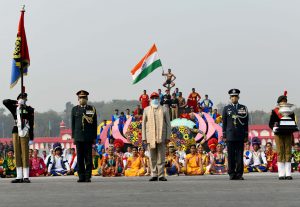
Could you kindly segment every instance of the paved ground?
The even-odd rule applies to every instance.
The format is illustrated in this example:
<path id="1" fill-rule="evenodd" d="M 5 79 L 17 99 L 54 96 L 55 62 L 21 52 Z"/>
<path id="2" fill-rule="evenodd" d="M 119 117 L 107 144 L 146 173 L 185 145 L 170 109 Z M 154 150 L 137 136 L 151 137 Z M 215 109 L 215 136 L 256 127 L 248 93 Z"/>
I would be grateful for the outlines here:
<path id="1" fill-rule="evenodd" d="M 33 178 L 31 184 L 11 184 L 9 179 L 0 179 L 0 207 L 10 207 L 19 206 L 26 207 L 49 206 L 54 207 L 58 206 L 62 207 L 117 206 L 127 207 L 168 206 L 173 207 L 178 206 L 182 207 L 193 206 L 231 206 L 229 207 L 242 206 L 285 207 L 300 206 L 300 174 L 294 174 L 294 181 L 279 181 L 276 174 L 266 174 L 251 174 L 245 175 L 245 181 L 229 181 L 227 176 L 202 176 L 192 177 L 184 176 L 168 177 L 169 182 L 162 182 L 148 183 L 148 177 L 134 178 L 110 178 L 94 177 L 91 183 L 76 183 L 77 177 L 55 177 Z"/>

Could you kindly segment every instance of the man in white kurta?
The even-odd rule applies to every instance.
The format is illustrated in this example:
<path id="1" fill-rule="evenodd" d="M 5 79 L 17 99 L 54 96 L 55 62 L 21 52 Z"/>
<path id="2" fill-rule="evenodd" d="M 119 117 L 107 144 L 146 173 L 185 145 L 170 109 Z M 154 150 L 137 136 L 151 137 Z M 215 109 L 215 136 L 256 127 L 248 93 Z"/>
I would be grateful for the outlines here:
<path id="1" fill-rule="evenodd" d="M 159 95 L 155 92 L 150 95 L 151 102 L 150 106 L 149 106 L 144 109 L 142 127 L 142 137 L 143 141 L 147 143 L 148 149 L 150 153 L 150 164 L 152 177 L 149 181 L 168 181 L 164 176 L 165 158 L 165 153 L 166 145 L 169 140 L 171 132 L 170 118 L 169 113 L 169 109 L 166 108 L 160 105 L 159 100 Z"/>

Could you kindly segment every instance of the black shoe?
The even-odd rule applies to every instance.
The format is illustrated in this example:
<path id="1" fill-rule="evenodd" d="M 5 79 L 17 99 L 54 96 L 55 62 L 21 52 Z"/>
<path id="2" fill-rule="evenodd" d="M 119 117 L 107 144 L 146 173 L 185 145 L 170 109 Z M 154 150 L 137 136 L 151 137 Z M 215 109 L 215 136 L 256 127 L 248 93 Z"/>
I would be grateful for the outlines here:
<path id="1" fill-rule="evenodd" d="M 160 181 L 166 181 L 168 180 L 164 177 L 160 177 L 159 180 Z"/>
<path id="2" fill-rule="evenodd" d="M 235 180 L 244 180 L 243 176 L 237 176 Z"/>
<path id="3" fill-rule="evenodd" d="M 90 178 L 86 178 L 85 181 L 86 182 L 91 182 L 91 179 Z"/>
<path id="4" fill-rule="evenodd" d="M 11 183 L 23 183 L 23 179 L 14 179 L 16 180 L 12 180 Z"/>
<path id="5" fill-rule="evenodd" d="M 28 179 L 30 178 L 24 178 L 23 181 L 25 183 L 30 183 L 32 182 Z"/>
<path id="6" fill-rule="evenodd" d="M 279 180 L 285 180 L 285 178 L 286 177 L 283 176 L 279 177 Z"/>
<path id="7" fill-rule="evenodd" d="M 77 181 L 78 183 L 83 182 L 84 182 L 86 181 L 82 179 L 78 179 Z"/>
<path id="8" fill-rule="evenodd" d="M 284 179 L 289 180 L 293 180 L 292 176 L 288 176 Z"/>
<path id="9" fill-rule="evenodd" d="M 158 181 L 158 177 L 151 177 L 153 178 L 149 179 L 149 181 Z"/>
<path id="10" fill-rule="evenodd" d="M 236 180 L 236 176 L 234 175 L 230 175 L 229 179 L 232 180 Z"/>

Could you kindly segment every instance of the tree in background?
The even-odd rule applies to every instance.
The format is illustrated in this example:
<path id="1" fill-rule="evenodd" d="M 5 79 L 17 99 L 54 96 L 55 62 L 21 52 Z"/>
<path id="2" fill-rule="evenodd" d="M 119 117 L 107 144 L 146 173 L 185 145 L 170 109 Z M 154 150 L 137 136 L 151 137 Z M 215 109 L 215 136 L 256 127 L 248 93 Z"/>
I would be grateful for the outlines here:
<path id="1" fill-rule="evenodd" d="M 56 111 L 50 110 L 50 111 L 42 113 L 36 112 L 35 115 L 35 120 L 34 131 L 35 137 L 49 137 L 47 136 L 54 137 L 59 136 L 60 130 L 60 123 L 62 120 L 62 114 L 57 113 Z"/>

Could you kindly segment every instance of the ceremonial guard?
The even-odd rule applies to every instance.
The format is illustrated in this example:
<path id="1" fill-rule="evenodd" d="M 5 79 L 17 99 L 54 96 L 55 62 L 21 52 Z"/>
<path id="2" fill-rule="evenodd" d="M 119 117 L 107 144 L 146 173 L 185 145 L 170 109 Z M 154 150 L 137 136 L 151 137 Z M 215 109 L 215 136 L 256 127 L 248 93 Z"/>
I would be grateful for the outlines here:
<path id="1" fill-rule="evenodd" d="M 16 167 L 17 175 L 16 179 L 11 182 L 13 183 L 30 183 L 29 176 L 29 142 L 33 140 L 34 136 L 33 130 L 34 120 L 34 109 L 31 107 L 26 105 L 27 99 L 27 93 L 21 93 L 17 98 L 17 100 L 13 100 L 7 99 L 2 102 L 12 114 L 15 122 L 12 132 L 13 141 L 16 163 Z"/>
<path id="2" fill-rule="evenodd" d="M 94 144 L 97 137 L 97 116 L 95 107 L 87 104 L 89 92 L 82 90 L 77 93 L 79 104 L 72 109 L 72 136 L 76 145 L 77 154 L 78 172 L 79 179 L 78 182 L 91 182 L 91 176 L 93 163 L 92 162 L 92 145 Z"/>
<path id="3" fill-rule="evenodd" d="M 287 92 L 284 92 L 284 95 L 279 96 L 277 102 L 278 105 L 272 111 L 270 119 L 269 126 L 273 131 L 275 135 L 276 148 L 277 152 L 278 172 L 279 176 L 279 180 L 292 180 L 291 171 L 292 146 L 294 143 L 294 139 L 293 132 L 298 131 L 298 129 L 295 123 L 295 115 L 291 110 L 287 110 L 291 104 L 287 104 Z M 288 113 L 288 117 L 284 116 L 287 111 Z M 284 110 L 282 111 L 280 110 L 281 106 Z"/>
<path id="4" fill-rule="evenodd" d="M 224 107 L 222 119 L 223 119 L 223 136 L 224 142 L 225 140 L 227 144 L 228 156 L 228 173 L 230 177 L 230 180 L 244 180 L 243 175 L 243 171 L 244 167 L 243 160 L 244 142 L 248 142 L 248 112 L 247 107 L 239 103 L 239 98 L 240 90 L 236 89 L 232 89 L 228 92 L 230 96 L 231 104 Z"/>

